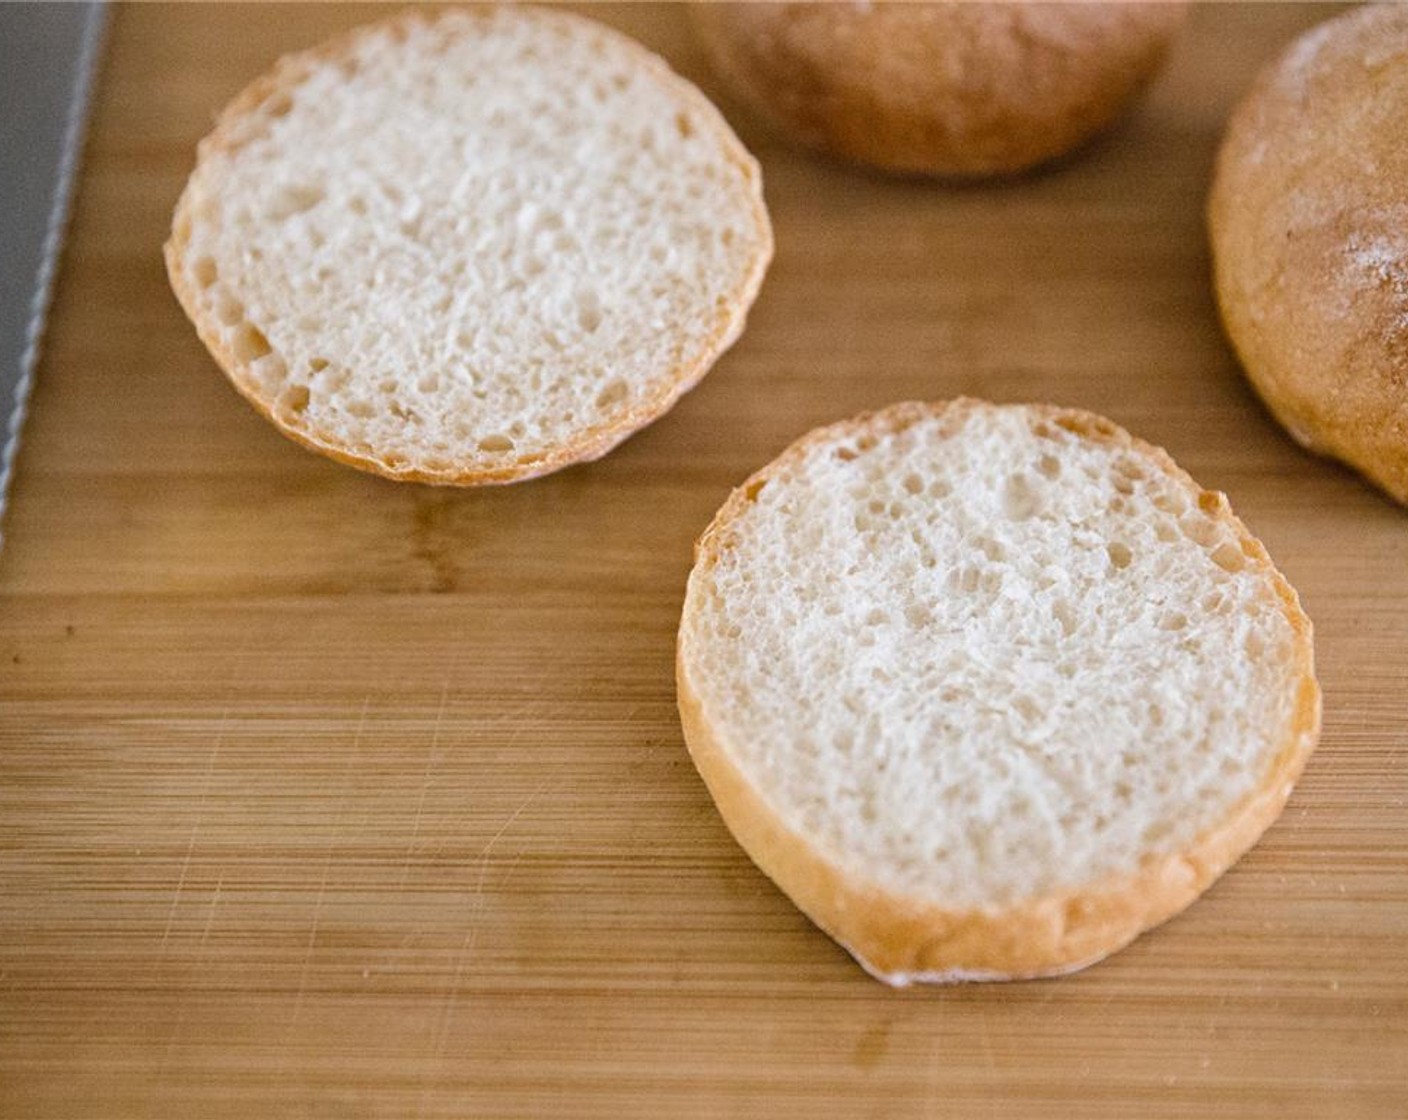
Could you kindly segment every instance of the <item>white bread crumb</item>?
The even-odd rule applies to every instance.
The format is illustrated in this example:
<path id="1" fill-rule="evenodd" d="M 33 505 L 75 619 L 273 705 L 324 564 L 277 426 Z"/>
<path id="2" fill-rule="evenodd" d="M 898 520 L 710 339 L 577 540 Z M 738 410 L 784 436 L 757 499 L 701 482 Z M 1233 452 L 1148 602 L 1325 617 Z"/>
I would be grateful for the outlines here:
<path id="1" fill-rule="evenodd" d="M 877 974 L 914 979 L 1050 974 L 1101 957 L 1144 929 L 1148 908 L 1094 940 L 1061 940 L 1035 954 L 944 953 L 940 920 L 900 964 L 875 957 L 875 931 L 854 932 L 828 902 L 854 888 L 905 911 L 1019 913 L 1137 882 L 1152 866 L 1166 867 L 1156 887 L 1186 903 L 1241 850 L 1203 852 L 1204 842 L 1268 795 L 1279 808 L 1319 726 L 1308 625 L 1291 592 L 1219 494 L 1203 491 L 1164 455 L 1087 414 L 962 402 L 948 406 L 905 406 L 812 434 L 740 489 L 702 540 L 681 623 L 679 668 L 686 732 L 707 781 L 720 764 L 750 788 L 751 812 L 772 815 L 773 846 L 799 845 L 807 871 L 749 849 L 785 890 L 809 892 L 818 863 L 836 877 L 813 914 Z M 1248 847 L 1268 818 L 1235 838 Z"/>
<path id="2" fill-rule="evenodd" d="M 207 344 L 240 390 L 287 434 L 338 459 L 397 478 L 456 483 L 508 481 L 597 456 L 668 409 L 738 335 L 772 250 L 758 168 L 705 97 L 643 48 L 591 20 L 538 9 L 501 9 L 402 15 L 283 62 L 231 104 L 208 139 L 177 210 L 166 258 L 174 287 Z"/>

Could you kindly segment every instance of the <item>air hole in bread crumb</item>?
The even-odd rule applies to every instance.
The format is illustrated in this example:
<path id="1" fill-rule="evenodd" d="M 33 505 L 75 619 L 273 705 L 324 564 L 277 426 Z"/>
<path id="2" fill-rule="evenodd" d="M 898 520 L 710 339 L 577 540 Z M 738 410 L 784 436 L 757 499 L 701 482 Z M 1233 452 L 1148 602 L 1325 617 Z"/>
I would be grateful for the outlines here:
<path id="1" fill-rule="evenodd" d="M 735 236 L 733 229 L 729 228 L 725 228 L 720 232 L 719 239 L 721 244 L 726 248 L 731 246 L 734 242 Z"/>
<path id="2" fill-rule="evenodd" d="M 271 353 L 272 349 L 265 335 L 253 324 L 246 322 L 238 328 L 233 338 L 232 349 L 235 357 L 242 362 L 254 362 Z"/>
<path id="3" fill-rule="evenodd" d="M 1202 547 L 1210 547 L 1217 540 L 1218 534 L 1217 526 L 1212 522 L 1200 516 L 1190 515 L 1183 518 L 1180 523 L 1184 533 L 1187 537 Z"/>
<path id="4" fill-rule="evenodd" d="M 1204 512 L 1210 514 L 1218 512 L 1224 504 L 1224 498 L 1220 492 L 1210 491 L 1201 491 L 1198 498 L 1198 507 Z"/>
<path id="5" fill-rule="evenodd" d="M 320 357 L 312 357 L 309 362 L 309 368 L 311 372 L 316 373 L 320 372 L 327 368 L 330 363 L 327 359 Z"/>
<path id="6" fill-rule="evenodd" d="M 1159 541 L 1166 543 L 1170 543 L 1178 539 L 1178 533 L 1175 527 L 1166 521 L 1159 521 L 1155 527 L 1155 532 Z"/>
<path id="7" fill-rule="evenodd" d="M 1160 619 L 1159 624 L 1161 629 L 1172 631 L 1178 631 L 1187 627 L 1188 619 L 1182 612 L 1170 611 L 1163 614 Z"/>
<path id="8" fill-rule="evenodd" d="M 916 495 L 920 493 L 924 487 L 923 481 L 918 474 L 910 473 L 903 479 L 903 486 L 906 492 L 912 495 Z"/>
<path id="9" fill-rule="evenodd" d="M 1151 846 L 1157 844 L 1172 833 L 1172 825 L 1167 822 L 1155 822 L 1144 829 L 1141 835 L 1142 844 Z"/>
<path id="10" fill-rule="evenodd" d="M 1005 557 L 1005 553 L 1000 543 L 989 538 L 983 537 L 977 539 L 976 544 L 979 549 L 990 562 L 1001 562 Z"/>
<path id="11" fill-rule="evenodd" d="M 1265 642 L 1259 634 L 1254 631 L 1247 634 L 1245 642 L 1245 649 L 1248 656 L 1254 660 L 1260 658 L 1266 650 Z"/>
<path id="12" fill-rule="evenodd" d="M 306 385 L 293 384 L 287 386 L 281 393 L 277 400 L 277 406 L 280 410 L 294 414 L 300 415 L 305 412 L 310 402 L 310 391 Z"/>
<path id="13" fill-rule="evenodd" d="M 513 451 L 515 445 L 513 440 L 506 435 L 495 434 L 483 438 L 478 441 L 478 450 L 494 453 Z"/>
<path id="14" fill-rule="evenodd" d="M 1186 508 L 1186 504 L 1179 494 L 1169 491 L 1162 491 L 1154 494 L 1151 501 L 1157 510 L 1177 516 L 1182 514 Z"/>
<path id="15" fill-rule="evenodd" d="M 1004 489 L 1003 503 L 1006 516 L 1013 520 L 1025 520 L 1034 515 L 1039 507 L 1039 497 L 1026 476 L 1020 473 L 1009 476 Z"/>
<path id="16" fill-rule="evenodd" d="M 870 626 L 876 626 L 885 624 L 889 622 L 889 616 L 883 611 L 877 608 L 873 608 L 867 614 L 865 620 L 865 625 Z"/>
<path id="17" fill-rule="evenodd" d="M 676 129 L 681 137 L 687 139 L 694 135 L 694 125 L 687 113 L 680 112 L 676 114 L 675 121 Z"/>
<path id="18" fill-rule="evenodd" d="M 1245 558 L 1240 549 L 1232 543 L 1223 543 L 1214 550 L 1211 557 L 1214 563 L 1229 573 L 1234 573 L 1242 570 L 1245 565 Z"/>
<path id="19" fill-rule="evenodd" d="M 429 394 L 437 392 L 440 388 L 440 379 L 438 374 L 434 373 L 430 373 L 419 378 L 416 385 L 418 392 Z"/>
<path id="20" fill-rule="evenodd" d="M 1059 477 L 1061 470 L 1061 464 L 1059 459 L 1051 455 L 1042 455 L 1038 461 L 1037 466 L 1038 472 L 1044 476 L 1053 479 Z"/>
<path id="21" fill-rule="evenodd" d="M 1134 485 L 1132 481 L 1125 476 L 1117 474 L 1114 478 L 1112 483 L 1115 490 L 1122 495 L 1132 495 L 1134 491 Z"/>
<path id="22" fill-rule="evenodd" d="M 876 445 L 876 438 L 870 435 L 863 435 L 856 442 L 856 448 L 861 452 L 867 452 L 873 449 Z"/>
<path id="23" fill-rule="evenodd" d="M 215 305 L 216 316 L 223 325 L 232 326 L 242 321 L 244 317 L 244 308 L 242 303 L 226 292 L 222 291 L 217 294 Z"/>
<path id="24" fill-rule="evenodd" d="M 368 213 L 368 205 L 364 199 L 358 196 L 355 196 L 348 201 L 348 208 L 354 215 L 363 216 Z"/>
<path id="25" fill-rule="evenodd" d="M 576 294 L 577 317 L 579 326 L 587 333 L 593 333 L 600 327 L 602 320 L 602 312 L 599 298 L 596 293 L 590 290 L 581 290 Z"/>
<path id="26" fill-rule="evenodd" d="M 218 275 L 217 267 L 213 259 L 209 257 L 200 257 L 194 264 L 193 268 L 194 276 L 198 285 L 202 289 L 207 289 L 215 283 Z"/>
<path id="27" fill-rule="evenodd" d="M 852 461 L 857 458 L 857 454 L 853 449 L 846 447 L 840 447 L 835 452 L 835 457 L 839 460 L 846 462 Z"/>
<path id="28" fill-rule="evenodd" d="M 263 103 L 262 108 L 267 115 L 276 118 L 282 118 L 290 112 L 293 106 L 293 100 L 287 92 L 282 91 L 273 95 Z"/>
<path id="29" fill-rule="evenodd" d="M 1064 636 L 1069 636 L 1076 630 L 1076 621 L 1072 605 L 1067 601 L 1063 599 L 1056 601 L 1052 607 L 1052 615 L 1061 627 Z"/>
<path id="30" fill-rule="evenodd" d="M 618 404 L 628 396 L 628 385 L 623 379 L 614 379 L 601 390 L 596 399 L 596 406 L 601 409 L 608 409 Z"/>
<path id="31" fill-rule="evenodd" d="M 352 400 L 345 405 L 345 410 L 348 415 L 360 419 L 369 419 L 376 415 L 377 410 L 370 402 L 363 400 Z"/>
<path id="32" fill-rule="evenodd" d="M 282 189 L 276 197 L 269 216 L 276 220 L 283 220 L 305 212 L 311 209 L 324 199 L 325 193 L 320 187 L 307 185 L 289 185 Z"/>
<path id="33" fill-rule="evenodd" d="M 922 629 L 928 626 L 932 621 L 932 614 L 927 608 L 920 604 L 911 604 L 906 607 L 905 614 L 907 622 L 916 629 Z"/>
<path id="34" fill-rule="evenodd" d="M 1107 552 L 1110 562 L 1114 568 L 1122 570 L 1128 567 L 1132 561 L 1132 553 L 1129 547 L 1121 542 L 1111 542 L 1107 547 Z"/>

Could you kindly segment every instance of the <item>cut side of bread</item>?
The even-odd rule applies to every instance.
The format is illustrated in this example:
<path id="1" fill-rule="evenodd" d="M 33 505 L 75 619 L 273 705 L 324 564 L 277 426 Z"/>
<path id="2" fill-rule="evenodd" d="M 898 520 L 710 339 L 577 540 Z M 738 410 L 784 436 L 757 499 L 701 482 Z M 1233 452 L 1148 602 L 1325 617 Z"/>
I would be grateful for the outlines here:
<path id="1" fill-rule="evenodd" d="M 1203 490 L 1164 453 L 1090 413 L 1047 407 L 960 402 L 900 405 L 811 433 L 737 489 L 699 541 L 679 629 L 678 699 L 687 746 L 726 822 L 747 853 L 813 919 L 876 976 L 891 983 L 1037 977 L 1072 971 L 1100 959 L 1186 906 L 1252 845 L 1280 812 L 1318 736 L 1320 713 L 1310 626 L 1295 594 L 1219 493 Z"/>
<path id="2" fill-rule="evenodd" d="M 758 166 L 705 97 L 644 48 L 594 21 L 544 9 L 507 7 L 404 14 L 283 60 L 234 100 L 199 147 L 198 162 L 176 209 L 165 257 L 172 286 L 206 345 L 240 392 L 287 435 L 332 458 L 397 479 L 456 484 L 514 481 L 599 456 L 671 407 L 738 336 L 772 253 Z"/>

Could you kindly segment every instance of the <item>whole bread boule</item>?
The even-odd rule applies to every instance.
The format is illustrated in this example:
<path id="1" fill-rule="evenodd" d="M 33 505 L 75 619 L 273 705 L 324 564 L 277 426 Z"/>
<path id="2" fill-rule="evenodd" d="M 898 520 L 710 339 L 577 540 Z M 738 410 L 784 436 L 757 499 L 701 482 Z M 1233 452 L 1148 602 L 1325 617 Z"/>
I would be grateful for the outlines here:
<path id="1" fill-rule="evenodd" d="M 1303 446 L 1351 465 L 1400 502 L 1408 504 L 1408 7 L 1385 5 L 1357 9 L 1320 25 L 1298 39 L 1263 73 L 1232 116 L 1219 156 L 1208 210 L 1216 293 L 1226 331 L 1253 386 L 1279 421 Z"/>
<path id="2" fill-rule="evenodd" d="M 692 7 L 696 29 L 715 70 L 736 97 L 801 145 L 891 171 L 951 177 L 978 177 L 1016 173 L 1067 153 L 1112 123 L 1157 70 L 1185 14 L 1182 4 L 1140 3 L 1045 4 L 1041 3 L 700 3 Z"/>

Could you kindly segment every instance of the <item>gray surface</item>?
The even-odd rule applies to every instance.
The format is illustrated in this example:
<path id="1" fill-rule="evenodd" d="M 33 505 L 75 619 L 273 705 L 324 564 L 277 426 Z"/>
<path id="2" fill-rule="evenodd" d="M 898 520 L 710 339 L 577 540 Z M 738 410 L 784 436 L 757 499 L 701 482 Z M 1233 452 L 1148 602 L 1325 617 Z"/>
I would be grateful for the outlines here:
<path id="1" fill-rule="evenodd" d="M 0 421 L 0 515 L 2 519 L 8 488 L 67 214 L 73 171 L 78 159 L 91 79 L 101 40 L 104 10 L 98 0 L 69 4 L 0 4 Z"/>

